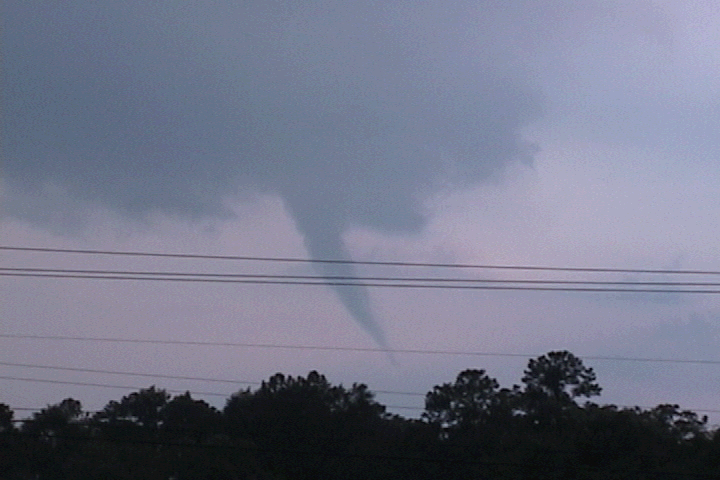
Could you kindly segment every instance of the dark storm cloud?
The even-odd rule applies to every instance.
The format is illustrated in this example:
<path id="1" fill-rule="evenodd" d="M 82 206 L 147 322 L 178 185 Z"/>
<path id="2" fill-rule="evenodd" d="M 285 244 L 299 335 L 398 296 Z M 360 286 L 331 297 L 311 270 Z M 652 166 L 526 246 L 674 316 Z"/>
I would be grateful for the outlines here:
<path id="1" fill-rule="evenodd" d="M 513 160 L 530 161 L 533 149 L 522 141 L 518 130 L 539 114 L 538 98 L 524 79 L 517 60 L 501 46 L 509 41 L 497 25 L 508 25 L 508 15 L 498 2 L 473 3 L 312 2 L 311 6 L 285 2 L 172 4 L 167 2 L 109 3 L 75 1 L 56 4 L 41 2 L 11 2 L 5 8 L 3 32 L 3 136 L 5 189 L 17 198 L 39 197 L 50 188 L 66 192 L 73 202 L 96 204 L 140 218 L 152 210 L 194 218 L 228 215 L 227 198 L 259 191 L 280 194 L 314 257 L 347 258 L 341 235 L 351 224 L 386 231 L 417 232 L 424 224 L 421 202 L 434 188 L 478 182 Z M 372 320 L 365 291 L 338 292 L 350 312 L 382 343 L 381 332 Z M 8 202 L 11 216 L 30 216 L 17 202 Z"/>

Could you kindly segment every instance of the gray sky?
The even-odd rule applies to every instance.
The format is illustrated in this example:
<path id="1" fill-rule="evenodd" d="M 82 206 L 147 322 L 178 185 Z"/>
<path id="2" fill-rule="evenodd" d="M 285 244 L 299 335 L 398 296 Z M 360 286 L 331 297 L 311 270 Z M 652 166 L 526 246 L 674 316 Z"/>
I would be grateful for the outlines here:
<path id="1" fill-rule="evenodd" d="M 57 7 L 34 1 L 6 1 L 2 17 L 2 236 L 4 245 L 387 261 L 720 270 L 717 241 L 720 236 L 720 80 L 720 16 L 714 2 L 527 1 L 509 2 L 313 2 L 311 6 L 289 6 L 284 2 L 67 2 Z M 720 299 L 715 295 L 454 291 L 69 280 L 4 277 L 2 333 L 374 348 L 532 353 L 565 348 L 579 355 L 719 360 Z M 267 348 L 193 347 L 0 339 L 6 362 L 259 381 L 274 373 L 303 374 L 315 368 L 337 383 L 367 382 L 371 389 L 424 393 L 466 368 L 485 368 L 507 386 L 519 382 L 527 358 L 402 354 Z M 719 409 L 720 366 L 586 360 L 598 372 L 604 401 L 627 405 L 673 402 L 688 408 Z M 482 278 L 547 278 L 540 274 L 338 266 L 312 269 L 308 266 L 169 259 L 93 257 L 2 252 L 4 267 L 130 269 L 314 275 L 437 275 Z M 0 401 L 15 407 L 39 407 L 72 395 L 94 409 L 130 391 L 3 379 Z M 0 376 L 144 386 L 230 394 L 240 385 L 116 376 L 0 366 Z M 419 407 L 422 397 L 381 394 L 387 405 Z M 660 277 L 607 275 L 591 279 L 644 281 Z M 586 276 L 555 274 L 553 278 L 590 279 Z"/>

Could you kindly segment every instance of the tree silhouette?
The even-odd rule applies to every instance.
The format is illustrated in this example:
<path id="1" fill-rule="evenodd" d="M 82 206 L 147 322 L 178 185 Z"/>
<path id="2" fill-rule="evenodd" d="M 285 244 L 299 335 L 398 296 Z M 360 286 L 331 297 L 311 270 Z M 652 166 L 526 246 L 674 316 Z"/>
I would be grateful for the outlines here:
<path id="1" fill-rule="evenodd" d="M 426 408 L 421 420 L 388 415 L 365 384 L 353 384 L 351 388 L 331 384 L 324 376 L 312 370 L 305 378 L 275 374 L 254 391 L 247 389 L 232 395 L 222 413 L 187 393 L 170 398 L 165 390 L 149 387 L 108 403 L 104 411 L 92 418 L 83 413 L 80 402 L 69 397 L 36 413 L 18 429 L 12 429 L 12 410 L 0 403 L 0 478 L 11 480 L 41 479 L 74 480 L 99 479 L 119 480 L 142 479 L 269 480 L 366 480 L 407 477 L 416 480 L 486 478 L 552 480 L 563 478 L 586 480 L 656 478 L 720 478 L 720 430 L 708 430 L 706 418 L 668 403 L 652 408 L 622 407 L 577 401 L 601 393 L 594 372 L 568 351 L 558 351 L 530 360 L 522 378 L 525 387 L 502 388 L 484 370 L 472 369 L 461 371 L 453 382 L 436 386 L 425 396 Z"/>
<path id="2" fill-rule="evenodd" d="M 526 384 L 525 393 L 534 399 L 549 401 L 558 405 L 565 406 L 574 403 L 574 399 L 578 397 L 589 397 L 601 394 L 601 387 L 596 383 L 596 376 L 592 368 L 584 366 L 582 360 L 568 351 L 553 351 L 530 361 L 521 381 Z"/>
<path id="3" fill-rule="evenodd" d="M 154 385 L 147 389 L 142 389 L 139 391 L 123 397 L 120 402 L 115 401 L 111 401 L 97 417 L 99 420 L 106 420 L 112 423 L 120 422 L 125 423 L 132 423 L 150 429 L 157 429 L 162 420 L 162 410 L 168 402 L 170 395 L 164 389 L 156 389 Z"/>
<path id="4" fill-rule="evenodd" d="M 365 385 L 355 384 L 350 390 L 330 384 L 324 375 L 312 370 L 306 378 L 288 376 L 278 373 L 265 382 L 254 392 L 249 389 L 238 392 L 229 399 L 223 412 L 224 419 L 233 438 L 250 442 L 266 453 L 258 453 L 263 466 L 290 478 L 326 478 L 329 471 L 337 469 L 337 456 L 326 457 L 327 453 L 339 455 L 363 442 L 366 437 L 376 431 L 386 408 L 377 403 Z"/>
<path id="5" fill-rule="evenodd" d="M 32 420 L 26 421 L 23 425 L 23 432 L 50 438 L 56 436 L 70 425 L 74 421 L 78 420 L 82 415 L 82 406 L 80 401 L 71 398 L 67 398 L 58 404 L 49 406 L 39 412 L 34 414 Z"/>
<path id="6" fill-rule="evenodd" d="M 0 433 L 10 432 L 14 430 L 13 419 L 14 413 L 8 405 L 0 403 Z"/>
<path id="7" fill-rule="evenodd" d="M 161 408 L 160 415 L 162 423 L 162 429 L 177 438 L 194 438 L 199 444 L 203 437 L 221 431 L 221 413 L 205 401 L 193 399 L 190 392 L 176 396 Z"/>
<path id="8" fill-rule="evenodd" d="M 439 426 L 444 429 L 468 429 L 486 420 L 491 414 L 493 406 L 497 403 L 499 384 L 495 379 L 488 376 L 484 370 L 467 369 L 459 373 L 454 383 L 446 383 L 440 386 L 435 386 L 432 391 L 427 393 L 425 401 L 425 411 L 422 416 L 431 423 Z"/>

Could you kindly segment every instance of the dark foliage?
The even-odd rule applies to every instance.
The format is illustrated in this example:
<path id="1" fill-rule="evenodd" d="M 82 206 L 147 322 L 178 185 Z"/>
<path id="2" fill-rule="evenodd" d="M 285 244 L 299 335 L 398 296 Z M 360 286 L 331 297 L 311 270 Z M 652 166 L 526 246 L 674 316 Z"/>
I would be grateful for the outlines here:
<path id="1" fill-rule="evenodd" d="M 601 394 L 594 372 L 571 353 L 563 350 L 530 360 L 522 378 L 523 387 L 503 388 L 483 370 L 470 369 L 460 372 L 454 382 L 436 386 L 426 395 L 426 409 L 419 421 L 388 414 L 365 384 L 333 385 L 315 370 L 303 378 L 275 374 L 255 390 L 242 390 L 231 396 L 222 412 L 187 393 L 175 397 L 153 386 L 108 403 L 102 412 L 92 416 L 85 414 L 79 401 L 69 398 L 41 410 L 16 429 L 11 408 L 0 403 L 0 480 L 53 479 L 246 480 L 375 479 L 504 479 L 577 479 L 581 480 L 630 479 L 720 479 L 720 431 L 707 429 L 707 419 L 676 405 L 662 405 L 649 409 L 603 406 L 578 400 Z"/>

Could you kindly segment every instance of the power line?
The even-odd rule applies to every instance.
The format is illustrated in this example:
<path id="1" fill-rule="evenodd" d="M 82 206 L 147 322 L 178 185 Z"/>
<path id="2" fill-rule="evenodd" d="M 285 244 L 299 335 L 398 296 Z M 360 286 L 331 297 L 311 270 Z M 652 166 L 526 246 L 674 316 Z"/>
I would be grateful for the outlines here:
<path id="1" fill-rule="evenodd" d="M 40 412 L 54 405 L 49 405 L 45 407 L 30 408 L 32 407 L 9 407 L 10 410 L 14 412 Z M 401 409 L 423 411 L 423 407 L 410 406 L 388 405 L 381 405 L 389 409 Z M 90 415 L 95 414 L 103 413 L 105 410 L 83 410 L 82 413 Z M 36 421 L 32 419 L 27 418 L 23 419 L 13 419 L 12 422 L 22 423 Z M 706 412 L 709 410 L 694 410 L 698 412 Z M 170 392 L 172 390 L 161 389 Z M 720 413 L 720 410 L 715 411 Z"/>
<path id="2" fill-rule="evenodd" d="M 398 349 L 388 349 L 365 347 L 322 346 L 277 344 L 203 341 L 168 340 L 148 339 L 135 339 L 104 337 L 90 337 L 46 335 L 8 334 L 0 333 L 0 338 L 61 341 L 75 341 L 121 343 L 161 345 L 172 345 L 247 348 L 287 349 L 296 350 L 341 351 L 379 353 L 411 354 L 426 355 L 444 355 L 492 357 L 533 358 L 540 356 L 536 353 L 492 352 L 448 350 Z M 652 357 L 637 357 L 588 355 L 579 357 L 586 360 L 632 362 L 645 363 L 666 363 L 712 365 L 720 365 L 720 360 L 692 359 L 676 359 Z"/>
<path id="3" fill-rule="evenodd" d="M 327 281 L 278 280 L 215 278 L 152 277 L 143 276 L 109 275 L 55 274 L 27 273 L 12 272 L 8 273 L 0 273 L 0 276 L 13 277 L 71 279 L 118 280 L 208 283 L 274 285 L 325 286 L 336 286 L 386 288 L 430 289 L 475 290 L 531 291 L 584 292 L 626 293 L 694 294 L 720 294 L 720 290 L 703 290 L 642 288 L 576 287 L 547 287 L 533 286 L 527 287 L 508 285 L 459 285 L 408 283 L 384 283 L 362 282 Z"/>
<path id="4" fill-rule="evenodd" d="M 101 383 L 69 381 L 7 376 L 0 376 L 0 379 L 9 380 L 31 382 L 69 385 L 80 386 L 86 386 L 107 388 L 131 390 L 135 390 L 139 391 L 145 389 L 145 387 L 133 386 L 125 386 Z M 161 390 L 171 393 L 183 394 L 187 392 L 194 395 L 218 396 L 227 398 L 232 396 L 232 394 L 213 392 L 208 392 L 162 388 Z M 414 406 L 390 405 L 379 404 L 388 409 L 402 409 L 420 411 L 424 411 L 426 408 Z M 720 413 L 719 409 L 707 409 L 685 408 L 683 410 L 706 413 Z M 44 408 L 35 409 L 27 408 L 11 408 L 11 410 L 26 411 L 39 411 Z M 618 405 L 619 407 L 628 408 L 635 408 L 625 405 Z M 637 406 L 640 408 L 650 409 L 655 407 L 645 407 Z M 370 390 L 374 393 L 381 393 L 380 391 Z"/>
<path id="5" fill-rule="evenodd" d="M 635 269 L 619 268 L 571 267 L 519 265 L 501 265 L 415 262 L 387 261 L 369 261 L 326 259 L 310 259 L 291 257 L 275 257 L 191 254 L 185 253 L 170 253 L 127 251 L 84 249 L 71 249 L 36 247 L 0 246 L 0 250 L 52 253 L 91 255 L 154 257 L 245 261 L 292 263 L 315 263 L 413 267 L 454 268 L 478 269 L 519 270 L 548 271 L 583 272 L 668 274 L 720 275 L 720 271 L 714 270 Z"/>
<path id="6" fill-rule="evenodd" d="M 147 387 L 106 384 L 103 383 L 57 380 L 10 376 L 0 376 L 0 379 L 5 380 L 55 384 L 81 386 L 108 388 L 131 390 L 141 391 Z M 183 390 L 162 388 L 165 392 L 183 394 L 187 392 L 194 395 L 218 396 L 228 398 L 232 396 L 234 392 L 228 393 L 197 391 L 182 389 Z M 418 407 L 387 405 L 379 404 L 386 408 L 393 409 L 400 409 L 423 410 L 425 408 Z M 375 393 L 382 393 L 378 391 L 372 391 Z M 26 408 L 19 410 L 29 410 Z"/>
<path id="7" fill-rule="evenodd" d="M 427 408 L 416 406 L 411 406 L 391 405 L 379 404 L 388 409 L 410 410 L 417 411 L 425 411 Z M 689 411 L 697 413 L 720 413 L 720 409 L 711 409 L 685 408 L 684 406 L 683 411 Z M 39 412 L 48 407 L 38 407 L 34 408 L 30 407 L 10 407 L 10 410 L 15 411 L 20 411 Z M 651 410 L 656 407 L 645 406 L 613 405 L 622 408 L 639 408 L 647 410 Z M 186 391 L 162 389 L 168 392 L 177 393 L 185 393 Z M 102 409 L 98 411 L 83 411 L 83 413 L 91 414 L 96 413 L 101 413 Z M 29 421 L 26 419 L 13 420 L 19 422 Z M 191 395 L 198 393 L 190 391 Z M 116 387 L 108 385 L 111 389 Z M 377 391 L 373 390 L 373 393 L 380 393 Z M 135 390 L 142 390 L 139 388 L 135 388 Z M 29 379 L 26 381 L 31 381 L 34 379 Z"/>
<path id="8" fill-rule="evenodd" d="M 19 267 L 0 267 L 0 272 L 15 273 L 92 275 L 121 276 L 174 277 L 220 278 L 302 280 L 316 280 L 324 284 L 328 281 L 369 281 L 443 283 L 447 282 L 458 283 L 528 284 L 533 285 L 541 284 L 562 285 L 616 285 L 639 286 L 682 286 L 686 287 L 703 286 L 720 286 L 720 282 L 635 281 L 611 281 L 536 279 L 491 279 L 485 278 L 411 277 L 365 276 L 301 275 L 242 273 L 215 273 L 197 272 L 117 270 L 76 269 L 23 268 Z M 78 278 L 95 278 L 79 276 Z"/>
<path id="9" fill-rule="evenodd" d="M 144 387 L 121 385 L 115 385 L 100 383 L 87 382 L 67 381 L 47 379 L 37 379 L 24 377 L 6 376 L 0 376 L 0 379 L 7 380 L 31 382 L 57 384 L 97 387 L 131 390 L 142 390 Z M 187 392 L 197 395 L 216 396 L 229 397 L 230 395 L 226 393 L 207 392 L 184 390 L 180 390 L 164 389 L 168 392 L 181 394 Z"/>
<path id="10" fill-rule="evenodd" d="M 54 366 L 31 364 L 8 362 L 0 362 L 0 366 L 6 366 L 28 368 L 43 369 L 87 373 L 96 373 L 110 375 L 116 375 L 131 376 L 153 378 L 160 378 L 176 380 L 184 380 L 210 382 L 225 383 L 237 385 L 242 384 L 260 384 L 260 382 L 234 380 L 213 378 L 159 374 L 150 373 L 130 372 L 84 368 Z"/>
<path id="11" fill-rule="evenodd" d="M 6 366 L 64 371 L 87 373 L 95 373 L 112 375 L 131 376 L 154 378 L 160 378 L 176 380 L 186 380 L 208 382 L 226 383 L 236 385 L 240 384 L 247 385 L 260 385 L 262 382 L 199 377 L 171 375 L 154 373 L 145 373 L 109 370 L 83 368 L 54 366 L 8 362 L 0 362 L 0 366 Z M 413 392 L 407 392 L 380 390 L 372 390 L 376 393 L 403 395 L 420 396 L 424 397 L 425 394 Z"/>
<path id="12" fill-rule="evenodd" d="M 263 382 L 251 381 L 241 381 L 213 378 L 181 376 L 151 373 L 124 372 L 118 371 L 94 369 L 54 366 L 5 362 L 0 362 L 0 365 L 17 367 L 79 372 L 143 377 L 201 381 L 208 382 L 217 382 L 233 384 L 240 384 L 261 385 Z M 371 389 L 372 393 L 426 397 L 426 393 L 380 390 Z M 68 382 L 56 380 L 49 383 L 73 384 L 74 385 L 79 383 L 83 386 L 98 386 L 112 388 L 126 388 L 121 386 L 102 384 L 87 384 L 83 382 Z M 386 405 L 386 408 L 424 411 L 426 408 L 414 406 Z M 11 379 L 23 381 L 36 381 L 45 383 L 45 380 L 32 379 L 24 377 L 0 377 L 1 378 Z M 720 413 L 720 410 L 714 409 L 696 409 L 690 408 L 691 411 L 707 413 Z M 222 396 L 229 396 L 225 394 L 202 392 L 191 392 L 189 393 Z M 187 390 L 173 390 L 165 389 L 166 391 L 174 393 L 183 393 Z M 21 408 L 15 408 L 14 410 L 39 410 L 41 409 Z M 130 389 L 142 390 L 142 387 L 126 387 Z M 640 407 L 643 408 L 653 408 L 651 407 Z"/>

